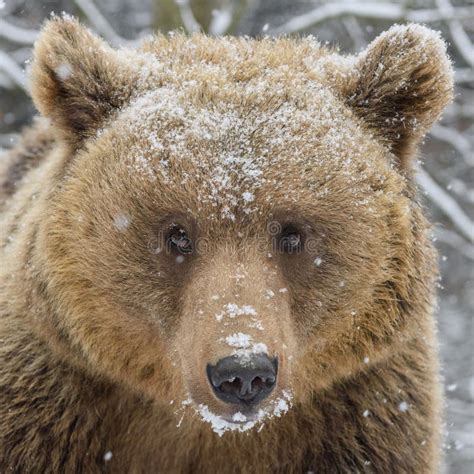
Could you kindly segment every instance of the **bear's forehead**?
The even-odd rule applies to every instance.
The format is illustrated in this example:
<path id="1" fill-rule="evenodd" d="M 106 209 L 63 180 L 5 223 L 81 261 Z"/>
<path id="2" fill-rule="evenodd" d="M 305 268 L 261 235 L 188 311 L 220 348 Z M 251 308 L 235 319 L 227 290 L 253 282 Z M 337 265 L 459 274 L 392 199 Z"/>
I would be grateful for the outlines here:
<path id="1" fill-rule="evenodd" d="M 300 64 L 293 72 L 289 63 L 295 55 L 282 60 L 282 51 L 257 73 L 253 68 L 248 76 L 239 78 L 238 61 L 232 70 L 228 61 L 193 61 L 194 67 L 182 68 L 183 63 L 189 63 L 188 53 L 181 50 L 179 65 L 151 57 L 143 68 L 142 83 L 131 103 L 120 114 L 114 126 L 127 145 L 120 153 L 120 159 L 125 164 L 128 175 L 172 194 L 175 188 L 196 190 L 193 196 L 185 195 L 189 207 L 199 208 L 206 205 L 216 209 L 216 217 L 235 219 L 236 213 L 251 214 L 256 211 L 263 195 L 268 202 L 274 197 L 292 202 L 308 198 L 308 194 L 328 194 L 326 183 L 336 176 L 346 176 L 348 184 L 356 189 L 364 179 L 357 167 L 366 160 L 367 154 L 374 154 L 374 145 L 332 88 L 309 71 L 308 67 Z M 170 47 L 169 58 L 177 52 Z M 192 43 L 185 46 L 192 51 Z"/>
<path id="2" fill-rule="evenodd" d="M 316 196 L 326 197 L 332 188 L 326 184 L 337 177 L 352 194 L 367 184 L 368 175 L 376 171 L 370 169 L 371 161 L 367 155 L 380 155 L 380 150 L 346 114 L 343 108 L 332 103 L 331 95 L 325 90 L 314 91 L 312 102 L 316 108 L 301 108 L 298 104 L 288 101 L 261 108 L 249 108 L 244 104 L 239 105 L 223 102 L 197 106 L 186 99 L 186 95 L 173 88 L 162 88 L 138 98 L 120 118 L 123 126 L 117 128 L 128 146 L 120 152 L 119 160 L 125 165 L 127 176 L 148 184 L 159 193 L 164 187 L 169 194 L 185 188 L 194 190 L 193 196 L 184 192 L 187 207 L 200 208 L 207 205 L 216 209 L 216 217 L 227 217 L 233 220 L 238 211 L 248 214 L 255 213 L 263 195 L 270 207 L 275 196 L 289 204 Z"/>

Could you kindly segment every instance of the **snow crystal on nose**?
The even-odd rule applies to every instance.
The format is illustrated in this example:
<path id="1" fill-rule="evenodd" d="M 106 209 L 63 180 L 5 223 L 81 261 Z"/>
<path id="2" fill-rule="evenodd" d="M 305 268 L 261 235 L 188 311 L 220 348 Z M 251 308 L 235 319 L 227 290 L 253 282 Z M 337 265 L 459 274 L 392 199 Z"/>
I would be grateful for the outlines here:
<path id="1" fill-rule="evenodd" d="M 228 318 L 232 320 L 238 317 L 247 317 L 246 324 L 247 327 L 263 331 L 264 327 L 261 320 L 258 317 L 258 313 L 254 307 L 250 305 L 242 305 L 242 306 L 232 303 L 227 304 L 223 305 L 223 310 L 215 314 L 215 317 L 218 322 L 223 322 L 224 325 L 226 325 L 225 319 Z M 237 342 L 236 338 L 233 342 Z"/>
<path id="2" fill-rule="evenodd" d="M 235 422 L 245 422 L 247 421 L 247 417 L 240 412 L 236 412 L 232 417 L 232 420 Z"/>
<path id="3" fill-rule="evenodd" d="M 240 306 L 236 304 L 232 303 L 224 304 L 224 310 L 219 313 L 215 316 L 218 321 L 222 321 L 224 317 L 228 317 L 232 319 L 244 315 L 253 316 L 257 316 L 257 312 L 253 306 L 247 305 Z"/>
<path id="4" fill-rule="evenodd" d="M 229 346 L 239 348 L 248 348 L 250 345 L 252 338 L 250 335 L 241 333 L 237 333 L 226 337 L 225 341 Z"/>
<path id="5" fill-rule="evenodd" d="M 224 342 L 229 346 L 234 348 L 232 355 L 236 356 L 241 364 L 248 364 L 252 360 L 252 356 L 258 354 L 268 354 L 268 348 L 265 343 L 259 342 L 254 342 L 251 335 L 245 334 L 239 332 L 228 336 L 224 338 Z"/>

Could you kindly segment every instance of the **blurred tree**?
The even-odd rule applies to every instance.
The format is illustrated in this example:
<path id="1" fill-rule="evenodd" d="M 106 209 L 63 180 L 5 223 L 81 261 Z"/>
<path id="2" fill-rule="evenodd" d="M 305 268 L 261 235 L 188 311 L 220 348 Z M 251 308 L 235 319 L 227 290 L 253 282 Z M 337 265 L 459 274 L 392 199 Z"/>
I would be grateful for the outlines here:
<path id="1" fill-rule="evenodd" d="M 166 33 L 175 29 L 182 28 L 183 26 L 179 9 L 175 0 L 153 0 L 153 29 L 159 31 Z"/>
<path id="2" fill-rule="evenodd" d="M 234 34 L 238 27 L 240 21 L 250 2 L 246 0 L 153 0 L 153 27 L 156 31 L 167 32 L 176 29 L 183 29 L 189 33 L 200 31 L 213 35 L 226 34 Z"/>

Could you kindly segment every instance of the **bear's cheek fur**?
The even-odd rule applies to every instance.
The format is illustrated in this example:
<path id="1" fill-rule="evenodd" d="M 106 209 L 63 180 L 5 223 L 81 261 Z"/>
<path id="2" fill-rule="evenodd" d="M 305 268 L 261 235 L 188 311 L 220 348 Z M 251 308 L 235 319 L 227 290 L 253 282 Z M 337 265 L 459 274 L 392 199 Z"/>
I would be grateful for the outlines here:
<path id="1" fill-rule="evenodd" d="M 173 357 L 170 332 L 178 319 L 180 286 L 177 280 L 171 285 L 168 278 L 163 278 L 157 265 L 149 227 L 143 225 L 137 212 L 132 220 L 123 196 L 103 193 L 104 182 L 90 182 L 87 173 L 97 173 L 105 179 L 120 179 L 94 167 L 91 155 L 91 165 L 78 175 L 73 171 L 51 205 L 51 212 L 42 224 L 47 231 L 40 245 L 44 250 L 44 263 L 49 281 L 48 290 L 58 296 L 57 301 L 64 316 L 50 321 L 55 327 L 52 332 L 64 335 L 72 349 L 67 356 L 76 364 L 119 383 L 138 393 L 144 393 L 158 401 L 166 402 L 186 395 Z M 146 236 L 141 230 L 149 228 Z"/>

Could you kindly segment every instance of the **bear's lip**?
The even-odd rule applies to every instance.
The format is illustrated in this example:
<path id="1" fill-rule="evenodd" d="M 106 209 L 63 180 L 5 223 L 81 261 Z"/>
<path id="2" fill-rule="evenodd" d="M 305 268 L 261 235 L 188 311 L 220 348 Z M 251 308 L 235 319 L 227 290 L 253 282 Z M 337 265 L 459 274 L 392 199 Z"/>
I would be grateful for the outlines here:
<path id="1" fill-rule="evenodd" d="M 214 409 L 205 404 L 200 404 L 193 401 L 192 405 L 195 411 L 200 417 L 202 421 L 211 425 L 211 429 L 220 436 L 227 431 L 233 431 L 244 432 L 253 429 L 258 426 L 263 426 L 265 418 L 280 417 L 289 410 L 292 404 L 292 394 L 291 390 L 282 390 L 278 397 L 272 399 L 265 403 L 245 412 L 236 410 L 231 413 Z"/>
<path id="2" fill-rule="evenodd" d="M 232 415 L 226 414 L 218 415 L 225 421 L 236 425 L 243 424 L 250 422 L 258 421 L 260 418 L 260 411 L 257 406 L 255 409 L 249 410 L 238 410 L 231 414 Z"/>
<path id="3" fill-rule="evenodd" d="M 250 422 L 257 422 L 266 416 L 269 403 L 265 403 L 266 401 L 250 407 L 235 405 L 235 409 L 226 405 L 223 410 L 212 404 L 203 403 L 190 397 L 189 403 L 194 409 L 198 413 L 204 410 L 208 410 L 213 416 L 233 425 L 244 425 Z M 226 410 L 225 408 L 231 408 L 230 410 Z"/>

